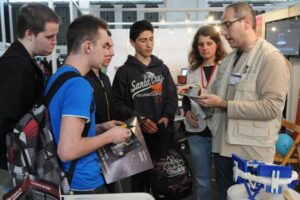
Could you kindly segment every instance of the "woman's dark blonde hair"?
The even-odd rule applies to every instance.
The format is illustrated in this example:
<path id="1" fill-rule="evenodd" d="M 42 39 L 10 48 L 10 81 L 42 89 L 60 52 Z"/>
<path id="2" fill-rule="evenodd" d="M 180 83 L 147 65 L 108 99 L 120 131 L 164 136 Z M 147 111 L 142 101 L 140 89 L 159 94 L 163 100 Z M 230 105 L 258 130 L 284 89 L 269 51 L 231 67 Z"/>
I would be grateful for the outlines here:
<path id="1" fill-rule="evenodd" d="M 210 39 L 214 41 L 216 43 L 217 47 L 215 59 L 215 63 L 217 63 L 225 57 L 226 53 L 224 49 L 223 44 L 221 40 L 219 32 L 216 30 L 214 26 L 207 25 L 209 26 L 204 26 L 200 28 L 199 28 L 194 37 L 192 45 L 192 49 L 189 54 L 188 56 L 188 60 L 190 64 L 191 68 L 189 69 L 193 71 L 196 70 L 203 62 L 203 60 L 198 50 L 198 41 L 200 36 L 210 37 Z"/>

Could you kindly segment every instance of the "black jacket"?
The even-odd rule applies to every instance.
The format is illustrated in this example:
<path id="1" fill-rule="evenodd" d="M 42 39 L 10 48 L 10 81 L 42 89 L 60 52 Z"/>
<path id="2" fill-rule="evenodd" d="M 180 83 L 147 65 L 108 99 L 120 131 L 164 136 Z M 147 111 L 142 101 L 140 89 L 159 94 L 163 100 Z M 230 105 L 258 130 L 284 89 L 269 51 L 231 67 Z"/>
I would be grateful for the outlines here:
<path id="1" fill-rule="evenodd" d="M 6 168 L 6 150 L 5 137 L 8 132 L 12 131 L 16 123 L 23 117 L 42 96 L 42 94 L 44 83 L 42 71 L 38 67 L 25 48 L 19 41 L 14 41 L 0 59 L 0 166 Z"/>
<path id="2" fill-rule="evenodd" d="M 94 92 L 94 97 L 96 106 L 96 110 L 95 115 L 97 124 L 112 120 L 114 116 L 113 108 L 114 110 L 113 103 L 112 90 L 109 78 L 106 74 L 100 72 L 99 77 L 99 79 L 96 75 L 91 69 L 86 75 L 85 77 L 90 83 L 93 88 Z"/>
<path id="3" fill-rule="evenodd" d="M 127 60 L 123 66 L 118 69 L 115 76 L 113 84 L 113 92 L 117 116 L 116 117 L 120 120 L 124 120 L 134 115 L 137 116 L 143 116 L 152 119 L 155 123 L 162 117 L 167 117 L 171 125 L 177 109 L 178 100 L 177 98 L 176 87 L 167 66 L 155 56 L 151 56 L 151 60 L 150 65 L 146 66 L 134 57 L 129 55 Z"/>

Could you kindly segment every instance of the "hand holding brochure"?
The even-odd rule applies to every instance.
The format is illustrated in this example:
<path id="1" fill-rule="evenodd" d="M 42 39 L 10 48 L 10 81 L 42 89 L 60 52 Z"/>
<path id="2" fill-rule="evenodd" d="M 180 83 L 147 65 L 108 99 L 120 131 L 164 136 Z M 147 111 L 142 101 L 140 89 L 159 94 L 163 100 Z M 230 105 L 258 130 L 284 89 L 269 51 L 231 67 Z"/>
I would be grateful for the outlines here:
<path id="1" fill-rule="evenodd" d="M 186 96 L 192 98 L 204 99 L 207 97 L 203 96 L 197 96 L 191 95 L 187 93 L 179 93 L 179 95 L 184 96 Z"/>
<path id="2" fill-rule="evenodd" d="M 119 180 L 150 169 L 153 168 L 152 161 L 145 142 L 136 116 L 127 120 L 126 119 L 127 128 L 131 129 L 131 134 L 129 138 L 123 143 L 117 144 L 110 144 L 106 145 L 98 150 L 102 167 L 102 171 L 104 176 L 107 183 L 111 183 Z"/>
<path id="3" fill-rule="evenodd" d="M 198 100 L 201 99 L 206 99 L 207 97 L 203 95 L 202 97 L 201 94 L 203 94 L 207 93 L 207 91 L 199 86 L 200 85 L 187 85 L 181 89 L 178 94 L 180 95 L 189 97 L 191 105 L 193 105 L 194 111 L 196 113 L 198 113 L 201 119 L 206 119 L 212 116 L 214 112 L 214 109 L 210 108 L 206 108 L 200 105 Z"/>
<path id="4" fill-rule="evenodd" d="M 178 94 L 184 96 L 186 96 L 192 98 L 199 98 L 201 99 L 206 97 L 201 96 L 201 91 L 202 93 L 201 87 L 198 85 L 194 85 L 188 84 L 190 85 L 180 86 L 182 87 L 178 89 Z"/>

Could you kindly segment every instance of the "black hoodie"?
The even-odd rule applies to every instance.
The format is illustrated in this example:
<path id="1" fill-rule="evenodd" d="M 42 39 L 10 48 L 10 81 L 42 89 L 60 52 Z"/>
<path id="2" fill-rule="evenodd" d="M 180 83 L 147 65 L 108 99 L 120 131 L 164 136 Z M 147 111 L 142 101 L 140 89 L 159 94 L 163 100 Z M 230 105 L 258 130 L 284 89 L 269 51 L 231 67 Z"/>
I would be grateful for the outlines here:
<path id="1" fill-rule="evenodd" d="M 5 138 L 7 133 L 12 131 L 15 125 L 32 107 L 39 100 L 41 100 L 44 83 L 43 74 L 41 70 L 25 48 L 17 39 L 7 50 L 0 59 L 0 167 L 5 168 L 7 167 L 6 156 L 6 142 Z"/>
<path id="2" fill-rule="evenodd" d="M 94 97 L 96 106 L 96 110 L 95 115 L 97 125 L 98 124 L 109 121 L 113 119 L 114 119 L 114 115 L 113 108 L 114 110 L 111 84 L 108 76 L 100 71 L 99 76 L 98 78 L 92 69 L 86 75 L 85 77 L 90 83 L 93 88 L 94 92 Z"/>
<path id="3" fill-rule="evenodd" d="M 177 108 L 178 101 L 177 96 L 176 87 L 167 66 L 158 58 L 152 55 L 150 64 L 147 66 L 134 57 L 129 55 L 127 60 L 124 65 L 119 68 L 116 73 L 113 84 L 113 93 L 115 102 L 117 117 L 120 120 L 124 120 L 134 115 L 137 116 L 143 116 L 152 119 L 155 123 L 162 117 L 168 117 L 170 124 L 173 121 Z"/>

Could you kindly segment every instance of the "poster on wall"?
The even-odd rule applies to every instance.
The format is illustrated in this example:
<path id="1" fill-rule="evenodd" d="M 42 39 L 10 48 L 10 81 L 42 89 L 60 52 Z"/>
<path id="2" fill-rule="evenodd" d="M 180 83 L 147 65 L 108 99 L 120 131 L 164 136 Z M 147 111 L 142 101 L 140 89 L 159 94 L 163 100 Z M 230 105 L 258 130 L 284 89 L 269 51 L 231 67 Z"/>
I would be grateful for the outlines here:
<path id="1" fill-rule="evenodd" d="M 127 128 L 130 128 L 131 132 L 130 136 L 124 143 L 116 144 L 110 144 L 106 145 L 98 150 L 99 155 L 101 160 L 102 170 L 104 176 L 107 183 L 111 183 L 133 175 L 153 168 L 153 164 L 146 144 L 138 122 L 137 117 L 129 118 L 125 123 L 127 124 Z"/>

